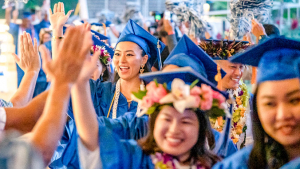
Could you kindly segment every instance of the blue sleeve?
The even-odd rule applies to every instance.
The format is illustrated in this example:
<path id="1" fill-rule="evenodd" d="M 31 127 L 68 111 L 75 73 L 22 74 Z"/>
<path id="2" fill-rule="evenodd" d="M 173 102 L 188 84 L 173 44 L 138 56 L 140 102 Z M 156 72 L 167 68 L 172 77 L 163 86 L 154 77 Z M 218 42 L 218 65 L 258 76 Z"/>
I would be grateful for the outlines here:
<path id="1" fill-rule="evenodd" d="M 18 25 L 14 23 L 10 23 L 9 26 L 9 33 L 13 35 L 14 37 L 17 33 L 18 34 L 19 29 L 19 25 Z"/>
<path id="2" fill-rule="evenodd" d="M 226 157 L 227 157 L 235 153 L 236 151 L 237 153 L 237 148 L 231 139 L 230 138 L 227 150 Z M 219 140 L 221 133 L 213 129 L 212 128 L 213 135 L 214 133 L 215 141 L 216 142 Z"/>
<path id="3" fill-rule="evenodd" d="M 112 130 L 112 132 L 118 135 L 120 139 L 132 139 L 137 140 L 147 135 L 148 127 L 148 116 L 137 117 L 134 112 L 130 112 L 116 119 L 112 119 L 108 118 L 102 116 L 98 118 L 99 125 L 101 125 Z"/>
<path id="4" fill-rule="evenodd" d="M 297 158 L 284 165 L 279 169 L 299 169 L 300 167 L 300 158 Z"/>
<path id="5" fill-rule="evenodd" d="M 212 169 L 248 169 L 248 162 L 249 156 L 251 152 L 252 148 L 252 146 L 249 146 L 242 149 L 231 156 L 227 158 L 226 158 L 222 161 L 213 166 Z"/>
<path id="6" fill-rule="evenodd" d="M 99 138 L 100 152 L 100 156 L 102 163 L 104 169 L 133 169 L 150 168 L 154 169 L 154 165 L 152 163 L 150 156 L 143 153 L 143 151 L 136 141 L 132 140 L 120 140 L 120 138 L 111 131 L 103 126 L 99 125 Z"/>

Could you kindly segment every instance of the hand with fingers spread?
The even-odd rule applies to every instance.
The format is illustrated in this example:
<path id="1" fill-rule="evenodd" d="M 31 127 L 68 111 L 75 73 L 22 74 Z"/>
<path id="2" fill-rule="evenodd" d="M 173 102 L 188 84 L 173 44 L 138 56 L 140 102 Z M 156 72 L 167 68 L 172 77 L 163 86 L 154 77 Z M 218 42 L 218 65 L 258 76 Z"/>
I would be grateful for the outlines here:
<path id="1" fill-rule="evenodd" d="M 68 12 L 66 15 L 65 12 L 64 3 L 60 2 L 59 3 L 54 5 L 53 14 L 51 8 L 50 10 L 50 22 L 53 28 L 54 29 L 58 28 L 62 28 L 65 23 L 66 23 L 70 16 L 73 11 L 73 10 L 68 11 Z"/>
<path id="2" fill-rule="evenodd" d="M 19 55 L 20 55 L 20 59 L 16 54 L 13 54 L 15 59 L 15 60 L 19 66 L 25 73 L 31 71 L 37 72 L 40 70 L 41 66 L 40 56 L 39 56 L 37 44 L 37 40 L 35 38 L 34 40 L 34 44 L 32 44 L 32 40 L 30 34 L 23 32 L 23 35 L 20 36 L 20 39 L 19 48 L 21 52 Z"/>
<path id="3" fill-rule="evenodd" d="M 88 53 L 93 43 L 92 40 L 92 36 L 90 32 L 86 30 L 84 26 L 71 27 L 68 29 L 65 36 L 66 40 L 62 42 L 59 48 L 58 53 L 58 58 L 53 61 L 48 57 L 44 58 L 43 56 L 43 68 L 46 73 L 50 78 L 53 81 L 60 83 L 66 83 L 70 85 L 75 83 L 81 71 L 83 65 L 87 57 L 87 53 Z M 81 37 L 80 39 L 77 37 Z"/>

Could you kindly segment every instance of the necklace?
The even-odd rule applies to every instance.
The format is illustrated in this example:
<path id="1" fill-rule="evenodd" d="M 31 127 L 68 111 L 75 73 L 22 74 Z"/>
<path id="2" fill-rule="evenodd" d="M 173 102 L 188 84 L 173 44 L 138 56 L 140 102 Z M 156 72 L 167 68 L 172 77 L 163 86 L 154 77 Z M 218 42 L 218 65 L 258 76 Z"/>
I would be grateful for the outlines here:
<path id="1" fill-rule="evenodd" d="M 113 99 L 112 99 L 109 110 L 107 114 L 107 118 L 109 117 L 111 110 L 113 104 L 113 110 L 112 119 L 118 118 L 117 117 L 117 111 L 118 103 L 120 95 L 121 81 L 120 79 L 119 79 L 116 84 L 116 88 Z M 140 112 L 140 106 L 139 104 L 141 103 L 138 103 L 137 107 L 137 111 L 136 114 L 139 114 Z M 127 100 L 128 103 L 133 101 L 131 100 Z"/>
<path id="2" fill-rule="evenodd" d="M 247 127 L 246 123 L 247 119 L 247 116 L 250 110 L 249 105 L 249 98 L 250 96 L 247 90 L 247 86 L 241 80 L 240 83 L 239 88 L 234 90 L 227 90 L 227 92 L 232 94 L 234 96 L 235 100 L 233 104 L 233 112 L 232 119 L 231 132 L 230 136 L 233 142 L 236 144 L 238 143 L 240 139 L 240 134 L 245 133 L 244 139 L 245 137 L 246 139 L 246 131 Z M 223 130 L 224 125 L 224 121 L 222 117 L 220 117 L 216 119 L 209 118 L 212 123 L 213 128 L 220 132 Z M 229 109 L 230 105 L 227 101 L 227 105 Z M 243 145 L 245 141 L 246 140 L 244 140 Z"/>

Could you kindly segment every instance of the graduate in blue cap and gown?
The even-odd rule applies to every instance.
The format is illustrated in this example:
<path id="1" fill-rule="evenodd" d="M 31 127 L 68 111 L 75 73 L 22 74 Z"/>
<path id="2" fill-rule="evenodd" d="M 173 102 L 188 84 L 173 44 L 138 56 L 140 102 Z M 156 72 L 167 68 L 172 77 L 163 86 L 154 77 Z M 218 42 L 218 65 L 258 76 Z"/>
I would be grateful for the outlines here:
<path id="1" fill-rule="evenodd" d="M 280 37 L 276 37 L 268 40 L 253 48 L 239 55 L 230 58 L 230 61 L 238 63 L 246 64 L 258 67 L 257 82 L 257 87 L 253 102 L 253 116 L 252 120 L 253 126 L 254 144 L 245 148 L 214 166 L 215 169 L 247 168 L 253 169 L 260 168 L 279 168 L 290 161 L 300 156 L 300 107 L 300 86 L 298 73 L 295 68 L 295 62 L 300 59 L 300 41 L 291 40 Z"/>
<path id="2" fill-rule="evenodd" d="M 41 29 L 50 27 L 50 22 L 48 21 L 43 20 L 40 24 L 34 25 L 31 24 L 31 19 L 32 13 L 28 12 L 23 12 L 22 17 L 22 22 L 20 25 L 15 23 L 11 22 L 11 14 L 9 10 L 7 8 L 6 13 L 6 21 L 9 26 L 9 33 L 13 36 L 15 48 L 15 52 L 17 55 L 20 54 L 19 43 L 19 37 L 24 31 L 30 34 L 32 39 L 36 38 L 39 43 L 39 34 Z M 24 71 L 17 65 L 18 85 L 19 86 L 24 75 Z M 45 90 L 46 85 L 41 83 L 37 83 L 36 89 L 35 93 L 40 93 Z M 39 74 L 38 81 L 37 79 L 38 82 L 43 80 L 44 78 L 43 74 Z M 13 18 L 14 21 L 18 18 Z M 14 16 L 12 17 L 16 17 L 18 16 Z"/>
<path id="3" fill-rule="evenodd" d="M 170 65 L 176 66 L 178 67 L 172 69 L 173 71 L 177 71 L 176 68 L 182 67 L 190 65 L 187 63 L 195 63 L 191 65 L 196 69 L 188 69 L 200 74 L 198 75 L 204 78 L 208 78 L 215 83 L 217 82 L 212 78 L 218 73 L 216 70 L 217 66 L 215 62 L 208 56 L 196 45 L 186 36 L 184 36 L 176 47 L 174 51 L 169 57 L 168 65 L 162 70 L 169 69 L 166 71 L 171 71 L 171 67 L 167 67 Z M 98 121 L 100 124 L 109 128 L 117 135 L 122 139 L 133 139 L 137 140 L 145 136 L 148 132 L 148 120 L 147 116 L 139 117 L 135 116 L 135 112 L 130 112 L 116 119 L 109 119 L 105 117 L 98 117 Z M 208 143 L 211 148 L 215 146 L 214 143 L 217 142 L 221 142 L 221 134 L 214 130 L 212 130 L 214 139 L 209 139 Z M 237 150 L 235 146 L 231 140 L 229 142 L 229 146 L 225 155 L 226 157 L 236 152 Z M 186 60 L 189 61 L 184 64 L 179 64 Z M 202 51 L 203 55 L 198 55 Z M 203 65 L 207 66 L 205 70 Z M 225 96 L 227 95 L 223 93 Z"/>
<path id="4" fill-rule="evenodd" d="M 200 47 L 218 64 L 218 71 L 221 67 L 227 74 L 218 81 L 218 88 L 221 90 L 226 91 L 233 95 L 235 100 L 232 105 L 233 105 L 233 109 L 232 128 L 230 136 L 233 141 L 237 146 L 238 149 L 250 144 L 253 142 L 251 127 L 252 93 L 248 92 L 247 87 L 243 82 L 242 77 L 244 72 L 246 68 L 245 65 L 238 63 L 232 63 L 227 60 L 233 56 L 237 53 L 242 51 L 249 46 L 248 42 L 227 41 L 213 40 L 208 40 L 200 43 Z M 218 131 L 222 131 L 224 126 L 224 121 L 222 117 L 212 118 L 211 117 L 212 127 Z"/>
<path id="5" fill-rule="evenodd" d="M 88 88 L 91 94 L 95 110 L 98 117 L 104 116 L 110 118 L 116 118 L 123 115 L 127 112 L 135 112 L 139 111 L 137 102 L 131 100 L 131 93 L 136 92 L 141 88 L 145 87 L 143 83 L 139 78 L 139 74 L 145 72 L 150 71 L 150 69 L 159 56 L 160 52 L 163 50 L 164 46 L 159 40 L 150 34 L 131 20 L 130 20 L 122 33 L 116 46 L 112 61 L 116 69 L 116 83 L 89 80 L 92 73 L 86 74 L 86 77 L 82 79 L 82 90 L 87 91 L 84 89 Z M 76 168 L 77 162 L 76 146 L 76 137 L 77 133 L 74 121 L 70 120 L 63 139 L 63 145 L 58 148 L 56 153 L 53 158 L 50 168 L 54 168 L 57 166 L 71 166 Z M 68 114 L 73 120 L 73 111 L 72 106 L 69 106 Z M 159 43 L 159 50 L 157 47 L 157 43 Z"/>
<path id="6" fill-rule="evenodd" d="M 209 168 L 220 158 L 208 150 L 207 135 L 207 130 L 210 129 L 209 122 L 206 111 L 210 111 L 213 107 L 220 110 L 221 114 L 226 110 L 226 106 L 225 99 L 220 92 L 213 84 L 193 70 L 165 72 L 146 73 L 139 77 L 149 83 L 145 89 L 135 93 L 136 99 L 141 105 L 142 111 L 137 115 L 141 116 L 146 113 L 150 115 L 148 136 L 137 142 L 133 140 L 121 140 L 118 135 L 111 132 L 110 128 L 103 125 L 97 122 L 91 101 L 80 101 L 82 98 L 79 91 L 71 93 L 79 98 L 72 104 L 77 105 L 74 109 L 74 115 L 76 124 L 78 128 L 79 139 L 78 144 L 80 163 L 81 168 L 132 168 L 153 168 L 157 167 L 164 168 L 168 167 L 173 168 L 178 168 L 185 166 L 192 168 Z M 84 113 L 83 109 L 92 110 Z M 216 104 L 212 105 L 213 100 Z"/>

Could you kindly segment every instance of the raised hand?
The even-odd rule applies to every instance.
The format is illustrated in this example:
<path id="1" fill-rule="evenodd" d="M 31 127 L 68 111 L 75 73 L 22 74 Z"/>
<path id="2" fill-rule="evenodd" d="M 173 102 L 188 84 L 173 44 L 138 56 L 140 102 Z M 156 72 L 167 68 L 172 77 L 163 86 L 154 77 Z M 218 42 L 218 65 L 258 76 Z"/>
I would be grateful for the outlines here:
<path id="1" fill-rule="evenodd" d="M 23 35 L 21 35 L 19 41 L 20 39 L 19 48 L 21 53 L 18 55 L 20 55 L 20 59 L 16 54 L 13 54 L 14 57 L 16 62 L 19 66 L 25 73 L 30 71 L 34 71 L 38 72 L 40 70 L 41 66 L 40 56 L 39 56 L 37 44 L 37 40 L 35 38 L 34 40 L 34 44 L 32 44 L 32 40 L 30 34 L 23 32 Z"/>
<path id="2" fill-rule="evenodd" d="M 266 35 L 265 29 L 264 28 L 262 24 L 257 21 L 258 20 L 253 19 L 252 22 L 252 31 L 251 31 L 257 38 L 262 35 Z"/>
<path id="3" fill-rule="evenodd" d="M 92 40 L 92 36 L 90 32 L 86 30 L 86 29 L 82 24 L 81 26 L 73 27 L 68 28 L 65 37 L 65 41 L 63 41 L 59 48 L 58 53 L 58 58 L 52 61 L 50 57 L 43 57 L 43 67 L 46 73 L 50 78 L 53 81 L 61 83 L 67 83 L 72 85 L 76 82 L 79 75 L 81 71 L 83 65 L 87 57 L 87 53 L 88 53 L 93 43 Z"/>
<path id="4" fill-rule="evenodd" d="M 67 15 L 66 13 L 65 15 L 64 3 L 60 2 L 59 3 L 54 5 L 53 14 L 51 9 L 49 9 L 50 16 L 49 19 L 50 17 L 50 22 L 53 28 L 53 29 L 63 27 L 64 24 L 66 23 L 70 16 L 73 11 L 73 10 L 68 11 Z"/>

